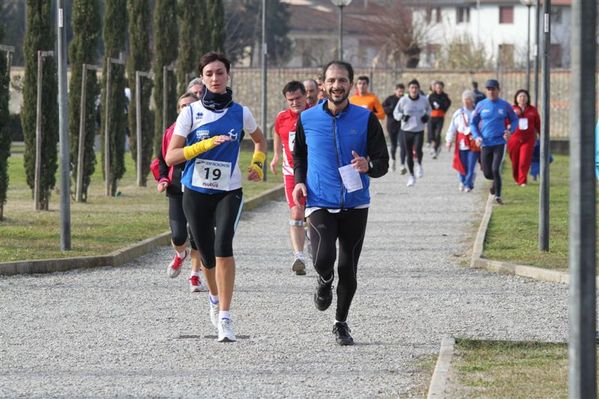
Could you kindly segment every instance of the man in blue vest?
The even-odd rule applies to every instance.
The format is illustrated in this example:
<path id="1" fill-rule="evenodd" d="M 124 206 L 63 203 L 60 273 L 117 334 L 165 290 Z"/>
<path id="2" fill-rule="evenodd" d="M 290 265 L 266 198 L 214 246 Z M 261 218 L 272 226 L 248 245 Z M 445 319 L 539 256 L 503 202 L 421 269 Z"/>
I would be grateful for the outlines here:
<path id="1" fill-rule="evenodd" d="M 337 257 L 335 244 L 339 241 L 337 301 L 336 315 L 333 332 L 339 345 L 353 345 L 353 339 L 346 321 L 357 285 L 357 266 L 364 238 L 370 201 L 369 186 L 370 177 L 381 177 L 388 171 L 389 157 L 382 128 L 376 116 L 369 110 L 349 103 L 348 98 L 353 85 L 353 68 L 348 62 L 332 61 L 323 68 L 324 88 L 328 99 L 301 113 L 296 129 L 296 139 L 294 151 L 294 172 L 296 185 L 292 194 L 296 203 L 301 203 L 302 197 L 306 197 L 306 216 L 308 220 L 313 262 L 318 275 L 314 301 L 317 309 L 324 311 L 331 305 L 333 297 L 334 264 Z"/>

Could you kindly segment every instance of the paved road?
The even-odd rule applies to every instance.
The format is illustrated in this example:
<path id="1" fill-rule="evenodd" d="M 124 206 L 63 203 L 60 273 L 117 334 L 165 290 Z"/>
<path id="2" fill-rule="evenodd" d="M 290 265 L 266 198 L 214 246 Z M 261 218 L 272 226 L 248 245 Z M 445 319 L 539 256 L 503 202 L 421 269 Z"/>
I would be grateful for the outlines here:
<path id="1" fill-rule="evenodd" d="M 273 202 L 242 217 L 235 243 L 239 269 L 233 314 L 239 341 L 234 344 L 215 343 L 215 332 L 209 321 L 206 294 L 189 295 L 184 275 L 176 279 L 167 279 L 165 269 L 172 252 L 166 247 L 120 268 L 106 268 L 47 275 L 0 277 L 0 397 L 46 398 L 53 397 L 332 397 L 373 398 L 419 397 L 415 372 L 420 357 L 437 353 L 442 335 L 510 340 L 565 341 L 567 329 L 567 286 L 467 269 L 463 265 L 483 208 L 482 179 L 473 193 L 459 193 L 448 153 L 435 162 L 425 155 L 425 177 L 412 188 L 405 187 L 405 177 L 393 172 L 373 184 L 373 199 L 365 245 L 359 268 L 359 286 L 349 320 L 357 344 L 352 347 L 336 347 L 331 333 L 334 311 L 318 312 L 311 301 L 316 278 L 312 268 L 304 278 L 290 274 L 290 254 L 286 230 L 287 211 L 284 202 Z"/>

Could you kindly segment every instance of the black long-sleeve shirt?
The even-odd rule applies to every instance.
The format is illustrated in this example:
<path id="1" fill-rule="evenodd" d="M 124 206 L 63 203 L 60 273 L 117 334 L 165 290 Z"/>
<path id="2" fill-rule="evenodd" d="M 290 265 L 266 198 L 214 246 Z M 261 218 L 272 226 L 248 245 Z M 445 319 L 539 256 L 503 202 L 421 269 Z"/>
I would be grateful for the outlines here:
<path id="1" fill-rule="evenodd" d="M 394 119 L 393 113 L 395 108 L 401 97 L 399 97 L 394 94 L 385 99 L 382 104 L 384 111 L 387 116 L 387 129 L 389 132 L 394 131 L 399 131 L 400 127 L 400 122 Z"/>
<path id="2" fill-rule="evenodd" d="M 368 120 L 367 131 L 367 156 L 371 165 L 367 173 L 370 177 L 375 178 L 383 176 L 387 173 L 389 165 L 389 155 L 383 131 L 381 126 L 375 114 L 371 113 Z M 294 150 L 293 154 L 294 164 L 294 172 L 296 184 L 301 183 L 305 184 L 308 165 L 307 159 L 308 157 L 308 150 L 306 142 L 304 129 L 300 118 L 297 123 Z M 330 110 L 325 107 L 326 111 L 330 114 Z"/>

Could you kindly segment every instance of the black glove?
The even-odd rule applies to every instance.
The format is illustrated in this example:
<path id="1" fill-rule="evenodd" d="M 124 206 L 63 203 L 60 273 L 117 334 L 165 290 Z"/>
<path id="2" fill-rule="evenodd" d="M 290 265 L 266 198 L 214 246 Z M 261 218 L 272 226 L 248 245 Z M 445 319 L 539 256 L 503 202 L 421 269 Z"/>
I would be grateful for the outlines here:
<path id="1" fill-rule="evenodd" d="M 429 118 L 428 114 L 424 114 L 421 118 L 422 123 L 427 123 L 429 119 Z"/>
<path id="2" fill-rule="evenodd" d="M 410 115 L 404 114 L 401 119 L 404 123 L 407 123 L 408 119 L 409 121 Z"/>

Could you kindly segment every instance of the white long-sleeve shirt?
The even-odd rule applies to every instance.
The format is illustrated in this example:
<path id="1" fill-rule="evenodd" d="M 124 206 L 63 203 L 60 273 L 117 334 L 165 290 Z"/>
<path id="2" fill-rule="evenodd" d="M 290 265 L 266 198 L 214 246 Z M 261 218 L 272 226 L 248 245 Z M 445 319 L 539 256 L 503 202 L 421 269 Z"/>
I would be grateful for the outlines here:
<path id="1" fill-rule="evenodd" d="M 470 122 L 472 114 L 474 110 L 470 110 L 464 107 L 462 107 L 455 111 L 451 119 L 448 129 L 446 133 L 446 143 L 452 143 L 458 132 L 460 132 L 467 135 L 470 134 Z M 464 143 L 458 143 L 460 150 L 466 150 L 470 148 Z"/>

